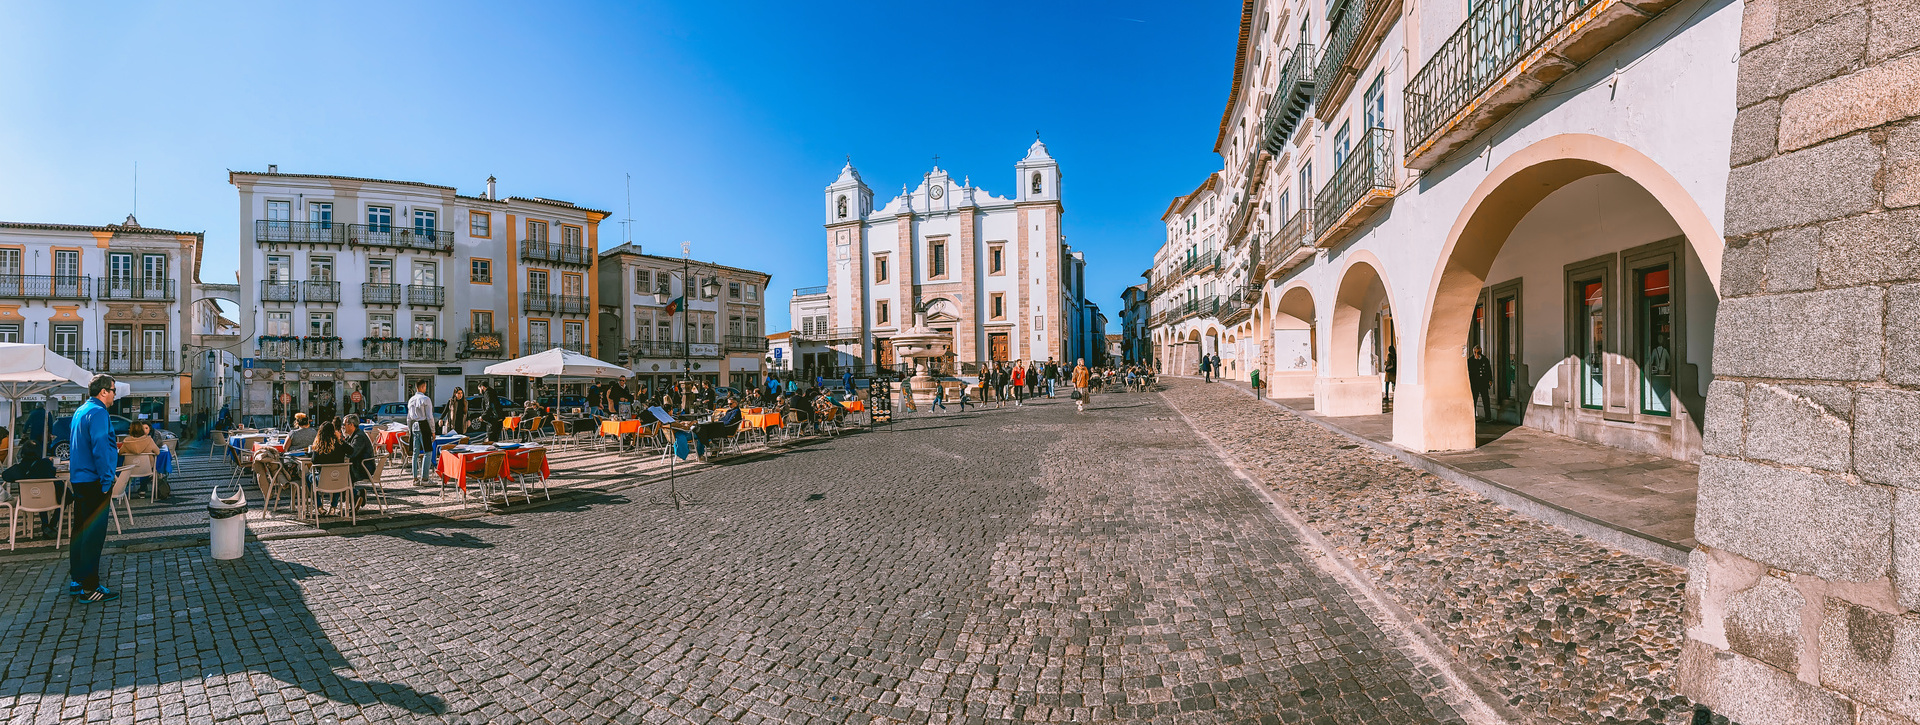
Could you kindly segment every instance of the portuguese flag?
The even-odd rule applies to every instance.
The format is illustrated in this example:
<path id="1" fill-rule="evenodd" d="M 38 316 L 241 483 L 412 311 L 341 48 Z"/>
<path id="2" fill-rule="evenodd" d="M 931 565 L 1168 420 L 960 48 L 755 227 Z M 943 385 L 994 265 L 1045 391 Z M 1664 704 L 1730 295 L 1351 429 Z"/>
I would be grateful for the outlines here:
<path id="1" fill-rule="evenodd" d="M 669 316 L 675 316 L 681 308 L 684 302 L 684 296 L 673 298 L 670 302 L 669 300 L 664 312 Z"/>

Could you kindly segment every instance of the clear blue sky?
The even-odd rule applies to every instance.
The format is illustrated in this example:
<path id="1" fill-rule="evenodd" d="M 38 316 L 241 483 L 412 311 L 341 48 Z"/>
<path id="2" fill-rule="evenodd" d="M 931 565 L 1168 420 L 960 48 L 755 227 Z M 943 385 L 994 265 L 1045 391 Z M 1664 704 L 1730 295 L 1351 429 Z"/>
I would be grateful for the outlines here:
<path id="1" fill-rule="evenodd" d="M 237 199 L 224 170 L 280 170 L 426 181 L 478 194 L 488 174 L 499 176 L 502 194 L 563 198 L 625 216 L 625 178 L 631 172 L 635 242 L 666 255 L 690 239 L 696 257 L 773 273 L 769 330 L 786 329 L 786 291 L 826 281 L 820 196 L 849 153 L 882 202 L 940 158 L 941 166 L 999 195 L 1012 195 L 1012 167 L 1039 130 L 1063 168 L 1068 241 L 1088 255 L 1090 292 L 1116 324 L 1119 294 L 1149 263 L 1164 235 L 1158 217 L 1172 197 L 1190 190 L 1219 164 L 1211 148 L 1230 80 L 1239 2 L 807 3 L 49 3 L 0 0 L 0 20 L 9 30 L 0 61 L 0 220 L 96 224 L 119 222 L 133 206 L 133 167 L 139 162 L 139 219 L 148 226 L 208 232 L 203 280 L 232 281 L 239 241 Z M 602 246 L 618 244 L 622 227 L 611 221 L 602 226 Z"/>

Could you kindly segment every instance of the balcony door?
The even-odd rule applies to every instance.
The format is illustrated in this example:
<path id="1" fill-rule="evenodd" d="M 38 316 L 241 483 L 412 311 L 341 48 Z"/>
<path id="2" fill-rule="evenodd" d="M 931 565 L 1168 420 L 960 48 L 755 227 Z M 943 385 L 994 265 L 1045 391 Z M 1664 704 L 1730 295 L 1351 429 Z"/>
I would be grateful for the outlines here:
<path id="1" fill-rule="evenodd" d="M 133 331 L 130 326 L 121 325 L 109 326 L 107 343 L 109 359 L 109 370 L 126 372 L 133 347 Z"/>
<path id="2" fill-rule="evenodd" d="M 167 330 L 163 327 L 154 327 L 148 326 L 141 329 L 141 354 L 142 362 L 140 369 L 146 371 L 161 371 L 165 369 L 164 360 L 167 349 Z"/>
<path id="3" fill-rule="evenodd" d="M 542 352 L 550 348 L 550 331 L 549 322 L 542 320 L 535 320 L 528 322 L 529 344 L 532 349 L 528 353 Z"/>
<path id="4" fill-rule="evenodd" d="M 393 261 L 386 259 L 371 259 L 368 264 L 368 282 L 374 284 L 393 284 Z"/>
<path id="5" fill-rule="evenodd" d="M 79 341 L 79 330 L 77 325 L 56 325 L 52 327 L 51 346 L 54 352 L 68 358 L 84 364 L 86 362 L 79 359 L 80 346 Z"/>
<path id="6" fill-rule="evenodd" d="M 584 324 L 576 321 L 565 321 L 563 325 L 563 345 L 566 349 L 576 352 L 584 352 L 585 348 L 584 341 Z"/>
<path id="7" fill-rule="evenodd" d="M 141 281 L 141 297 L 147 297 L 164 298 L 163 293 L 169 276 L 167 268 L 167 256 L 158 254 L 150 254 L 142 256 Z"/>
<path id="8" fill-rule="evenodd" d="M 428 287 L 438 287 L 437 266 L 436 262 L 416 260 L 413 265 L 413 284 Z"/>
<path id="9" fill-rule="evenodd" d="M 430 210 L 414 210 L 413 215 L 413 225 L 414 231 L 417 236 L 431 237 L 437 229 L 437 212 Z"/>
<path id="10" fill-rule="evenodd" d="M 266 216 L 269 238 L 278 240 L 287 239 L 291 218 L 291 201 L 267 201 L 266 206 Z"/>
<path id="11" fill-rule="evenodd" d="M 80 265 L 79 252 L 75 250 L 55 250 L 53 254 L 55 279 L 54 284 L 56 296 L 64 298 L 77 298 L 83 296 L 84 292 L 80 287 Z"/>
<path id="12" fill-rule="evenodd" d="M 109 286 L 114 292 L 114 296 L 119 297 L 131 296 L 132 281 L 134 277 L 134 260 L 132 254 L 116 253 L 108 255 L 108 268 Z M 286 277 L 269 277 L 277 281 L 286 281 Z M 270 276 L 273 268 L 270 264 Z M 291 270 L 282 270 L 287 273 Z"/>

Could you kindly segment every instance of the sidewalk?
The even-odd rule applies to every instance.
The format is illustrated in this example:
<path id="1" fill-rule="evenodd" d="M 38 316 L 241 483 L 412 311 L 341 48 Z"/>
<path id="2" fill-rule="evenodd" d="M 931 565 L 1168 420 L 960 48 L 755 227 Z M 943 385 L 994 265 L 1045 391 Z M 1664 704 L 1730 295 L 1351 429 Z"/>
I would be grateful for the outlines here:
<path id="1" fill-rule="evenodd" d="M 1687 462 L 1590 443 L 1521 426 L 1480 424 L 1478 449 L 1420 454 L 1392 444 L 1392 413 L 1366 416 L 1328 417 L 1314 414 L 1312 399 L 1267 399 L 1268 403 L 1291 411 L 1306 419 L 1478 493 L 1530 517 L 1573 531 L 1624 551 L 1682 566 L 1694 545 L 1698 466 Z M 1227 380 L 1225 384 L 1252 396 L 1246 383 Z"/>

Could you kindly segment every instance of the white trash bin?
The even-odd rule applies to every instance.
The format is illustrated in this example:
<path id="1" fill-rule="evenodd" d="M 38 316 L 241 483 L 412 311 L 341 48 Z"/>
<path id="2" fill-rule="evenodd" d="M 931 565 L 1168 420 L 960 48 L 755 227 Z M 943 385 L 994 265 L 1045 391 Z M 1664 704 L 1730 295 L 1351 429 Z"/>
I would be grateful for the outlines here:
<path id="1" fill-rule="evenodd" d="M 210 545 L 213 558 L 230 560 L 242 558 L 246 533 L 246 518 L 247 502 L 243 486 L 237 486 L 234 494 L 230 497 L 220 497 L 217 484 L 210 496 L 208 508 L 210 528 Z"/>

